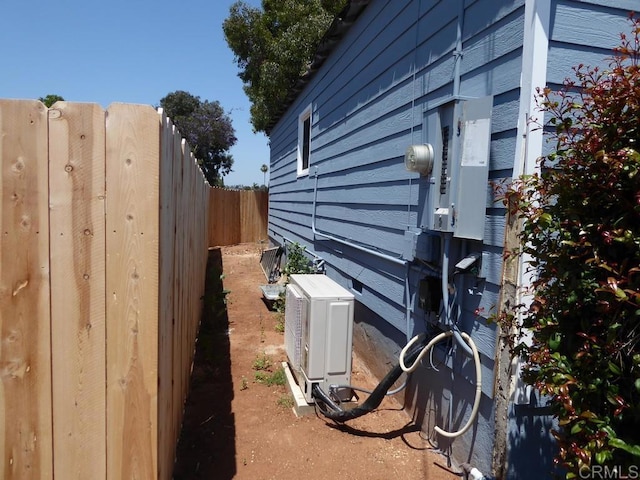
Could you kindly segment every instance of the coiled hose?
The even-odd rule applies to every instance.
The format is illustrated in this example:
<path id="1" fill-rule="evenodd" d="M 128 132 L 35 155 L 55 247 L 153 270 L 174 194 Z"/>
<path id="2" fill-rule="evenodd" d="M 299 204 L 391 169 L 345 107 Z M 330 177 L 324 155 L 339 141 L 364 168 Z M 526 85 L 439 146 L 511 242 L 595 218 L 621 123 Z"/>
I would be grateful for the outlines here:
<path id="1" fill-rule="evenodd" d="M 369 396 L 361 405 L 348 410 L 342 410 L 322 389 L 318 384 L 314 385 L 312 390 L 312 394 L 316 401 L 322 414 L 326 417 L 339 423 L 343 423 L 354 419 L 369 413 L 377 408 L 381 403 L 387 392 L 403 373 L 402 367 L 399 364 L 391 369 Z M 410 363 L 414 363 L 428 342 L 428 339 L 424 338 L 414 348 L 404 354 L 404 360 Z"/>

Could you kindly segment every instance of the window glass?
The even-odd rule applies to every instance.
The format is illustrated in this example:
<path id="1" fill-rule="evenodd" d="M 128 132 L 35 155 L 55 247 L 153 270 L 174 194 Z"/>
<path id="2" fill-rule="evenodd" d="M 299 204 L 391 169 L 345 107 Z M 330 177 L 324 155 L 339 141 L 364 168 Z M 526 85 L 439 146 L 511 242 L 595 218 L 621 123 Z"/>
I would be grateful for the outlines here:
<path id="1" fill-rule="evenodd" d="M 298 176 L 308 175 L 310 162 L 310 153 L 311 149 L 310 145 L 311 139 L 311 104 L 299 115 L 298 128 L 297 169 Z"/>

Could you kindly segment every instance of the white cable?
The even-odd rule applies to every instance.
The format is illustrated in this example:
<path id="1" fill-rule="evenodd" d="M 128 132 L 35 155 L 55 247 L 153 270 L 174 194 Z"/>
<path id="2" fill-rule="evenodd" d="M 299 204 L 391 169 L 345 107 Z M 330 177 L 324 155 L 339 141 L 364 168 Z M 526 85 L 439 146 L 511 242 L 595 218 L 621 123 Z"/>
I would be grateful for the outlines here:
<path id="1" fill-rule="evenodd" d="M 466 424 L 461 429 L 456 432 L 448 432 L 443 430 L 437 426 L 433 429 L 440 435 L 450 438 L 455 438 L 465 433 L 472 426 L 479 409 L 482 390 L 482 380 L 480 359 L 478 351 L 475 344 L 469 335 L 465 332 L 461 332 L 461 336 L 468 344 L 472 350 L 475 367 L 476 379 L 476 390 L 473 408 Z"/>
<path id="2" fill-rule="evenodd" d="M 419 334 L 413 337 L 401 351 L 399 357 L 399 364 L 401 368 L 404 372 L 409 373 L 413 372 L 417 367 L 422 359 L 429 351 L 431 347 L 440 341 L 448 336 L 452 335 L 452 332 L 444 332 L 439 334 L 435 337 L 423 348 L 418 356 L 412 365 L 408 367 L 405 365 L 404 358 L 408 350 L 418 341 L 419 341 L 424 334 Z"/>
<path id="3" fill-rule="evenodd" d="M 472 426 L 479 409 L 482 390 L 482 384 L 481 365 L 478 351 L 475 344 L 469 335 L 464 332 L 460 332 L 461 337 L 464 339 L 471 349 L 475 366 L 476 380 L 476 392 L 473 407 L 469 418 L 464 426 L 459 430 L 455 432 L 448 432 L 437 426 L 433 429 L 440 435 L 450 438 L 454 438 L 463 434 Z M 420 334 L 413 337 L 405 347 L 401 351 L 399 357 L 399 364 L 402 370 L 407 373 L 413 372 L 417 367 L 422 359 L 434 345 L 446 338 L 454 335 L 454 331 L 447 331 L 439 334 L 432 339 L 422 350 L 412 365 L 408 367 L 405 365 L 404 360 L 406 353 L 424 334 Z"/>

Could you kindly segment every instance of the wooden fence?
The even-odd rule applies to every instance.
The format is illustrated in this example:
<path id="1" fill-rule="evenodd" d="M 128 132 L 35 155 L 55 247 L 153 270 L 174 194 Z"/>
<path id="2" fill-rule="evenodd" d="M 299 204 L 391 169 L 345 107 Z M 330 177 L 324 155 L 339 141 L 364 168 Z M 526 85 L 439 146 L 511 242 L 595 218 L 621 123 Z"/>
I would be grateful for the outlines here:
<path id="1" fill-rule="evenodd" d="M 209 188 L 188 149 L 168 119 L 149 106 L 114 104 L 105 111 L 97 105 L 61 102 L 48 109 L 37 101 L 0 100 L 0 477 L 4 479 L 171 479 L 201 310 L 208 246 Z"/>
<path id="2" fill-rule="evenodd" d="M 268 192 L 261 190 L 226 190 L 213 187 L 210 191 L 210 207 L 209 242 L 211 246 L 221 246 L 242 243 L 267 241 L 268 204 Z"/>

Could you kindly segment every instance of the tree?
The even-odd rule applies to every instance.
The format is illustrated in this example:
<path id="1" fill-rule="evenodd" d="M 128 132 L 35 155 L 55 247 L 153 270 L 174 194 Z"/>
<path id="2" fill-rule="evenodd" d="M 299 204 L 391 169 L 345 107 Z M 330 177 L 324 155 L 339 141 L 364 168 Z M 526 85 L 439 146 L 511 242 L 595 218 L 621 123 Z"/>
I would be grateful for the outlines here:
<path id="1" fill-rule="evenodd" d="M 218 101 L 201 101 L 200 98 L 184 91 L 176 91 L 169 94 L 160 100 L 160 105 L 176 126 L 190 146 L 206 178 L 211 185 L 221 185 L 223 176 L 230 172 L 233 164 L 233 157 L 227 152 L 237 141 L 231 119 L 223 109 Z"/>
<path id="2" fill-rule="evenodd" d="M 266 174 L 268 171 L 268 166 L 265 164 L 263 164 L 260 169 L 263 174 L 263 185 L 267 186 L 266 185 Z"/>
<path id="3" fill-rule="evenodd" d="M 261 9 L 252 7 L 241 0 L 231 6 L 229 17 L 223 22 L 223 29 L 227 43 L 233 52 L 240 71 L 238 75 L 244 83 L 244 90 L 252 104 L 250 112 L 252 125 L 255 131 L 267 132 L 283 105 L 290 89 L 295 83 L 308 69 L 318 44 L 333 20 L 346 4 L 346 0 L 263 0 Z"/>
<path id="4" fill-rule="evenodd" d="M 54 94 L 50 94 L 44 97 L 40 97 L 39 100 L 48 108 L 49 108 L 58 101 L 64 101 L 64 97 Z"/>
<path id="5" fill-rule="evenodd" d="M 522 221 L 519 253 L 530 256 L 529 268 L 536 274 L 532 304 L 522 314 L 523 325 L 534 336 L 531 346 L 521 345 L 517 348 L 526 361 L 525 380 L 547 395 L 560 428 L 554 432 L 559 448 L 558 460 L 567 470 L 567 478 L 584 478 L 594 464 L 622 469 L 617 475 L 621 478 L 640 462 L 640 276 L 640 122 L 640 21 L 631 17 L 633 38 L 629 41 L 624 34 L 606 71 L 580 65 L 575 68 L 575 80 L 568 78 L 559 92 L 546 88 L 539 91 L 539 102 L 548 119 L 544 129 L 556 145 L 552 152 L 540 160 L 540 172 L 520 179 L 504 192 L 505 206 Z M 502 319 L 509 326 L 511 320 L 506 316 Z"/>

